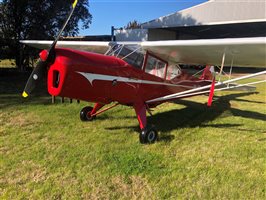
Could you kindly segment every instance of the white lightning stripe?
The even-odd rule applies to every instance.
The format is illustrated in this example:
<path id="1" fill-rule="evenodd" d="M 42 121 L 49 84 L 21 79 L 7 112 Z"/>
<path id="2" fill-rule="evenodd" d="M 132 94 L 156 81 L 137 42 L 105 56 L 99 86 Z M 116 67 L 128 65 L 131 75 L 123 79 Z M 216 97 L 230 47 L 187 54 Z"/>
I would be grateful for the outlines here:
<path id="1" fill-rule="evenodd" d="M 81 72 L 76 72 L 78 73 L 85 77 L 91 84 L 92 86 L 93 81 L 96 80 L 112 81 L 116 80 L 118 82 L 134 83 L 145 84 L 162 85 L 177 87 L 192 88 L 193 88 L 192 86 L 188 86 L 182 85 L 172 84 L 161 82 L 151 81 L 138 79 L 122 77 L 118 76 L 114 76 L 108 75 L 97 74 Z"/>

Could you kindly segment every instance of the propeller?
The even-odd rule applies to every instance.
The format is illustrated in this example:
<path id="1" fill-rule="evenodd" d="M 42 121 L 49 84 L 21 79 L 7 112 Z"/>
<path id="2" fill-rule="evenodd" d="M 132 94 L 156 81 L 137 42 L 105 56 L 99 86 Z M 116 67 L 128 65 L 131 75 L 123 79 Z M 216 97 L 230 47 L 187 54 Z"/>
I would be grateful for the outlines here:
<path id="1" fill-rule="evenodd" d="M 42 78 L 44 75 L 47 68 L 49 64 L 53 63 L 55 58 L 55 48 L 56 44 L 60 37 L 62 33 L 69 21 L 73 13 L 78 2 L 78 0 L 74 0 L 74 1 L 72 4 L 72 8 L 70 13 L 68 17 L 62 27 L 57 36 L 50 47 L 48 51 L 46 50 L 42 51 L 39 55 L 39 57 L 38 61 L 27 82 L 23 92 L 22 95 L 24 98 L 28 97 L 30 93 L 31 93 Z"/>

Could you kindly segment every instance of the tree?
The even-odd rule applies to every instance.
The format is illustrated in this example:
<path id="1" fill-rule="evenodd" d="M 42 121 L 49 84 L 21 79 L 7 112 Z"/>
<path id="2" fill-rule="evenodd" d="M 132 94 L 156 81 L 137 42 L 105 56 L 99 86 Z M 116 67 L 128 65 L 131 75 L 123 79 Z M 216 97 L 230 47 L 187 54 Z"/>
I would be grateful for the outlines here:
<path id="1" fill-rule="evenodd" d="M 131 21 L 123 28 L 128 29 L 137 29 L 141 28 L 141 23 L 140 23 L 136 20 L 132 20 L 134 21 Z"/>
<path id="2" fill-rule="evenodd" d="M 0 48 L 7 45 L 9 47 L 11 54 L 16 60 L 16 65 L 21 68 L 25 57 L 21 53 L 23 46 L 19 42 L 19 40 L 31 39 L 35 39 L 39 40 L 44 39 L 53 39 L 57 35 L 70 11 L 73 0 L 33 0 L 4 0 L 0 2 L 0 41 L 9 41 L 1 44 Z M 92 17 L 88 10 L 89 4 L 88 0 L 79 0 L 78 4 L 75 11 L 63 33 L 63 36 L 76 36 L 79 32 L 80 26 L 83 28 L 89 28 Z M 24 51 L 27 55 L 28 48 Z"/>

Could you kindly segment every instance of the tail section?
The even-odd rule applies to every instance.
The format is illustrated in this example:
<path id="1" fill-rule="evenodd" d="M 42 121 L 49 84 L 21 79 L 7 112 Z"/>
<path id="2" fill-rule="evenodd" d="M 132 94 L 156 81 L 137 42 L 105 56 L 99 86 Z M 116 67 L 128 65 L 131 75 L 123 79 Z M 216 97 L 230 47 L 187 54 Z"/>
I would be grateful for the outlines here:
<path id="1" fill-rule="evenodd" d="M 210 91 L 207 105 L 210 107 L 212 104 L 214 94 L 215 86 L 215 71 L 214 66 L 206 66 L 203 72 L 203 73 L 200 78 L 202 80 L 211 80 L 212 82 L 210 89 Z"/>
<path id="2" fill-rule="evenodd" d="M 202 80 L 213 80 L 213 79 L 215 76 L 215 71 L 214 66 L 209 66 L 207 65 L 204 70 L 200 78 Z"/>

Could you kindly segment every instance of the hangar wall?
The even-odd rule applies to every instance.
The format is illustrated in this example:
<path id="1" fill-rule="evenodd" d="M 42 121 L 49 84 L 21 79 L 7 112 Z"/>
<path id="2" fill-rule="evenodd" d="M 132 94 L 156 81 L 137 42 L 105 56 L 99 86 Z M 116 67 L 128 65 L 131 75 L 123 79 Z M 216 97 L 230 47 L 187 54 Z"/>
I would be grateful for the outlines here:
<path id="1" fill-rule="evenodd" d="M 159 18 L 142 24 L 142 28 L 162 28 L 182 26 L 208 25 L 216 24 L 249 22 L 256 21 L 266 21 L 266 1 L 262 0 L 247 0 L 243 1 L 221 0 L 212 0 L 207 2 L 206 2 L 184 10 L 165 16 Z"/>
<path id="2" fill-rule="evenodd" d="M 206 2 L 178 12 L 157 18 L 151 21 L 141 24 L 142 29 L 133 31 L 131 30 L 123 30 L 116 39 L 119 41 L 143 41 L 147 40 L 152 41 L 159 40 L 196 39 L 245 37 L 257 37 L 266 36 L 266 0 L 211 0 Z M 141 33 L 145 32 L 145 34 Z"/>
<path id="3" fill-rule="evenodd" d="M 148 29 L 124 29 L 120 30 L 116 30 L 115 32 L 115 36 L 117 41 L 147 41 L 148 39 Z"/>
<path id="4" fill-rule="evenodd" d="M 176 38 L 176 33 L 177 32 L 168 30 L 162 29 L 149 29 L 148 34 L 148 39 L 149 41 L 164 40 L 175 40 Z"/>

